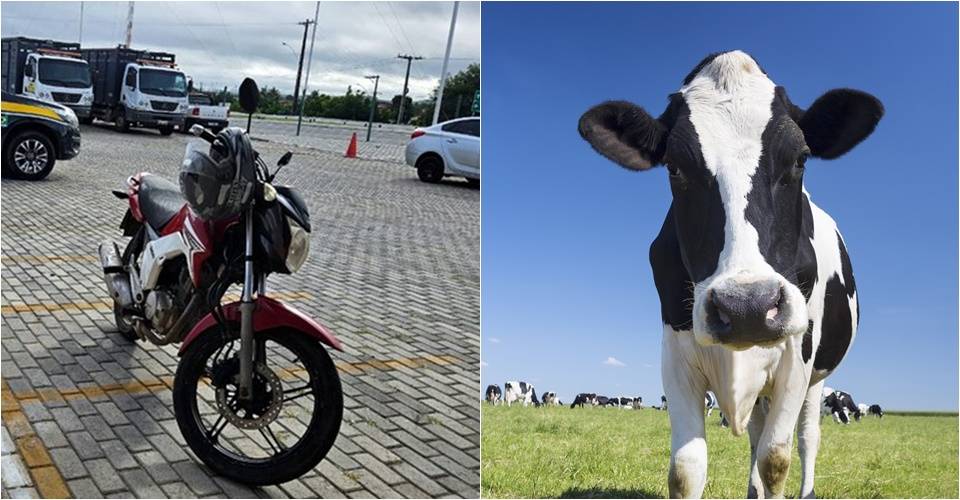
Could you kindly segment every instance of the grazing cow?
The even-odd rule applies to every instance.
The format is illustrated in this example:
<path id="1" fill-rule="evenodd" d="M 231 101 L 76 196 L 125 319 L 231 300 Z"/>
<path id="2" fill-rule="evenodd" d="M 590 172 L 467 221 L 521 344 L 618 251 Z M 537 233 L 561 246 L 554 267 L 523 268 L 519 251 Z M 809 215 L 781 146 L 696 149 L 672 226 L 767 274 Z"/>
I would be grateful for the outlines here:
<path id="1" fill-rule="evenodd" d="M 598 404 L 597 399 L 597 395 L 593 393 L 581 393 L 576 396 L 574 401 L 570 407 L 571 409 L 577 406 L 583 408 L 584 405 L 594 406 Z"/>
<path id="2" fill-rule="evenodd" d="M 661 400 L 661 405 L 658 409 L 665 411 L 668 411 L 667 399 L 665 395 L 662 395 Z"/>
<path id="3" fill-rule="evenodd" d="M 641 398 L 631 397 L 619 397 L 619 407 L 622 409 L 636 409 L 637 404 L 639 404 Z"/>
<path id="4" fill-rule="evenodd" d="M 638 410 L 642 410 L 643 408 L 643 404 L 642 397 L 636 397 L 632 399 L 631 406 L 634 409 Z"/>
<path id="5" fill-rule="evenodd" d="M 869 406 L 868 410 L 869 414 L 877 416 L 877 417 L 882 419 L 883 415 L 883 411 L 879 404 L 874 404 Z"/>
<path id="6" fill-rule="evenodd" d="M 539 406 L 540 404 L 533 385 L 527 383 L 522 381 L 506 381 L 504 387 L 505 394 L 503 399 L 509 407 L 515 401 L 521 402 L 525 406 L 532 404 Z"/>
<path id="7" fill-rule="evenodd" d="M 597 396 L 596 398 L 596 402 L 595 404 L 599 406 L 604 407 L 608 406 L 610 403 L 610 398 L 609 398 L 605 396 Z"/>
<path id="8" fill-rule="evenodd" d="M 541 394 L 541 400 L 542 404 L 546 406 L 559 405 L 560 403 L 556 395 L 556 393 L 552 392 L 546 392 Z"/>
<path id="9" fill-rule="evenodd" d="M 502 392 L 499 386 L 494 384 L 490 384 L 487 388 L 485 392 L 485 399 L 489 404 L 496 405 L 499 403 L 502 397 Z"/>
<path id="10" fill-rule="evenodd" d="M 860 415 L 863 416 L 867 415 L 869 412 L 869 406 L 865 404 L 861 403 L 857 405 Z"/>
<path id="11" fill-rule="evenodd" d="M 827 408 L 827 413 L 832 415 L 836 423 L 849 424 L 849 415 L 853 415 L 858 422 L 861 417 L 860 410 L 850 394 L 842 391 L 832 391 L 823 399 L 823 407 Z"/>
<path id="12" fill-rule="evenodd" d="M 860 91 L 842 88 L 827 92 L 805 110 L 792 103 L 783 88 L 774 84 L 752 57 L 739 50 L 709 55 L 686 78 L 658 119 L 628 101 L 609 101 L 588 110 L 579 121 L 579 133 L 601 154 L 628 169 L 641 171 L 666 164 L 673 201 L 649 254 L 664 322 L 662 380 L 670 401 L 672 445 L 668 482 L 670 496 L 700 497 L 706 482 L 707 456 L 704 427 L 703 394 L 712 389 L 736 436 L 749 430 L 752 454 L 748 496 L 782 496 L 791 457 L 792 433 L 797 427 L 802 470 L 801 497 L 813 495 L 814 466 L 820 435 L 817 415 L 822 381 L 837 368 L 853 341 L 859 316 L 856 288 L 846 248 L 833 220 L 812 202 L 802 183 L 807 157 L 834 159 L 851 150 L 874 130 L 884 111 L 879 99 Z"/>
<path id="13" fill-rule="evenodd" d="M 706 415 L 708 418 L 712 413 L 712 412 L 717 406 L 717 402 L 715 394 L 711 391 L 707 391 L 705 395 L 705 399 Z"/>

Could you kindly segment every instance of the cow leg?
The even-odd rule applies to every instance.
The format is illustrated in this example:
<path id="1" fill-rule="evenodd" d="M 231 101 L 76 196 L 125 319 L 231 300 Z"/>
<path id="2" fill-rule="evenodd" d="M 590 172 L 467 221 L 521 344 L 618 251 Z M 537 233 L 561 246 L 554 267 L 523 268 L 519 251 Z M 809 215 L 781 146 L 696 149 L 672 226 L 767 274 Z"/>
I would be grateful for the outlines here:
<path id="1" fill-rule="evenodd" d="M 751 465 L 748 483 L 747 498 L 764 498 L 764 490 L 763 483 L 760 476 L 757 458 L 757 451 L 760 439 L 766 422 L 767 408 L 765 400 L 759 399 L 754 406 L 748 426 L 751 454 Z"/>
<path id="2" fill-rule="evenodd" d="M 758 467 L 766 498 L 782 498 L 791 461 L 792 442 L 800 411 L 809 389 L 809 376 L 805 371 L 801 359 L 799 346 L 800 341 L 786 341 L 779 367 L 775 375 L 772 394 L 769 398 L 767 416 L 764 427 L 757 449 Z"/>
<path id="3" fill-rule="evenodd" d="M 820 434 L 820 427 L 819 410 L 824 382 L 822 381 L 808 389 L 800 414 L 797 433 L 799 453 L 802 470 L 802 474 L 800 494 L 800 498 L 815 498 L 814 485 L 814 476 L 815 464 L 819 446 Z"/>
<path id="4" fill-rule="evenodd" d="M 692 335 L 686 332 L 678 334 L 665 327 L 662 373 L 664 390 L 669 402 L 668 410 L 671 426 L 671 458 L 668 476 L 668 489 L 671 498 L 701 498 L 706 481 L 707 469 L 707 450 L 705 436 L 704 401 L 703 395 L 706 389 L 706 382 L 699 369 L 691 365 L 682 356 L 678 344 L 680 335 L 689 335 L 684 341 L 693 342 Z"/>

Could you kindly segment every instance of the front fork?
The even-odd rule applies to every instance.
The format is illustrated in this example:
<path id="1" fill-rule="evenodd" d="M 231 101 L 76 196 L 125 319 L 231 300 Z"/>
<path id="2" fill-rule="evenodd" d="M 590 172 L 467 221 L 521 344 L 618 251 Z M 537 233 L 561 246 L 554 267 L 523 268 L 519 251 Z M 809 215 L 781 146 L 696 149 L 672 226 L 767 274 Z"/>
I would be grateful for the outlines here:
<path id="1" fill-rule="evenodd" d="M 245 221 L 245 245 L 244 280 L 240 307 L 240 363 L 239 397 L 241 401 L 249 401 L 252 396 L 252 375 L 255 361 L 254 330 L 253 325 L 255 304 L 253 299 L 255 276 L 254 269 L 254 259 L 253 238 L 254 234 L 253 219 L 253 203 L 246 208 Z"/>

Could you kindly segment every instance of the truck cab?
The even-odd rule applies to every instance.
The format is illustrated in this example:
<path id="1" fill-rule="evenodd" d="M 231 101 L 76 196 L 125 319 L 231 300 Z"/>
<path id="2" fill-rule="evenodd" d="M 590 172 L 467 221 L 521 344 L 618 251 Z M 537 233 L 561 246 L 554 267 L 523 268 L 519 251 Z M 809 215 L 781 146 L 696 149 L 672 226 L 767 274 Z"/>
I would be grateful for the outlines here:
<path id="1" fill-rule="evenodd" d="M 87 62 L 81 58 L 80 48 L 78 44 L 16 37 L 3 39 L 4 71 L 4 83 L 3 87 L 5 91 L 44 101 L 57 103 L 71 108 L 81 122 L 90 123 L 94 96 L 89 67 Z"/>
<path id="2" fill-rule="evenodd" d="M 120 120 L 130 124 L 126 126 L 142 126 L 159 129 L 163 135 L 168 135 L 175 127 L 182 130 L 184 126 L 184 115 L 188 108 L 188 92 L 186 76 L 175 68 L 136 63 L 130 63 L 126 65 L 120 99 L 125 109 L 125 116 Z M 124 123 L 117 123 L 118 128 L 124 128 Z"/>

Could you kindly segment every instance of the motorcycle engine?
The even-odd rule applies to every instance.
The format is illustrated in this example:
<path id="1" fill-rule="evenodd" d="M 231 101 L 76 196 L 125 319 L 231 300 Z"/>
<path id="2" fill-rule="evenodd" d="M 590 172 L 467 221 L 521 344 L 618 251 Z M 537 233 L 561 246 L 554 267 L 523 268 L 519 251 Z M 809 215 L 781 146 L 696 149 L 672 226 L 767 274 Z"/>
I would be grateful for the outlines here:
<path id="1" fill-rule="evenodd" d="M 156 289 L 147 293 L 144 303 L 144 312 L 145 316 L 149 321 L 153 329 L 163 332 L 169 331 L 175 324 L 182 312 L 182 308 L 177 305 L 175 295 L 166 289 Z"/>

